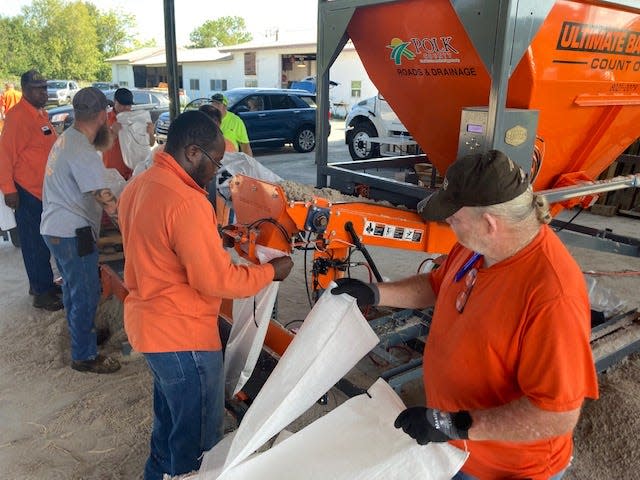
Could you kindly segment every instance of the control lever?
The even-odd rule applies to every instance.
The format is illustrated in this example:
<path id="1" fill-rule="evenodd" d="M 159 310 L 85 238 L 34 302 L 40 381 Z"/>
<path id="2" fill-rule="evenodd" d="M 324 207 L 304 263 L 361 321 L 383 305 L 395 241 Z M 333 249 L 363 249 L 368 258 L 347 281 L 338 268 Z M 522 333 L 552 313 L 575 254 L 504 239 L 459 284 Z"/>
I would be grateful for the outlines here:
<path id="1" fill-rule="evenodd" d="M 345 230 L 350 234 L 352 241 L 356 248 L 362 253 L 365 258 L 371 269 L 373 274 L 378 282 L 382 283 L 383 279 L 366 247 L 363 245 L 354 229 L 352 221 L 345 222 Z"/>

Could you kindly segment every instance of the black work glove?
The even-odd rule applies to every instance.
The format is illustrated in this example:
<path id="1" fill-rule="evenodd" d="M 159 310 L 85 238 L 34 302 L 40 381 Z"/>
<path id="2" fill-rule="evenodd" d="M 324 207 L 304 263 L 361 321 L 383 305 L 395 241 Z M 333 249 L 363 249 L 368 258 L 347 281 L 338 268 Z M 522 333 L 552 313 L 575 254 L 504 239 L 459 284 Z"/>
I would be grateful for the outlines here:
<path id="1" fill-rule="evenodd" d="M 359 280 L 350 278 L 341 278 L 334 281 L 338 285 L 331 290 L 332 295 L 337 295 L 345 293 L 353 297 L 357 300 L 358 307 L 363 308 L 372 305 L 376 305 L 379 300 L 379 296 L 378 287 L 374 284 L 368 284 Z"/>
<path id="2" fill-rule="evenodd" d="M 472 420 L 468 411 L 461 411 L 453 413 L 443 412 L 439 410 L 423 407 L 410 407 L 401 412 L 394 422 L 395 428 L 402 428 L 403 431 L 416 440 L 418 444 L 425 445 L 431 442 L 444 442 L 455 439 L 468 439 L 468 430 L 472 424 Z"/>

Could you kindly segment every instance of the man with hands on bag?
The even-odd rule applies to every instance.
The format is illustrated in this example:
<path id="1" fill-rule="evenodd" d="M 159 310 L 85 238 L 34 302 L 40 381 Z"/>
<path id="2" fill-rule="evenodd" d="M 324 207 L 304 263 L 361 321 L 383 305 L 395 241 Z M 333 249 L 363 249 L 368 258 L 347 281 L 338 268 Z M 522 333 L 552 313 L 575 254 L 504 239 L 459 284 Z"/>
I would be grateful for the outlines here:
<path id="1" fill-rule="evenodd" d="M 356 279 L 338 279 L 332 294 L 346 293 L 356 298 L 360 307 L 372 305 L 422 309 L 434 305 L 434 313 L 424 352 L 423 375 L 427 406 L 409 407 L 396 418 L 395 425 L 421 444 L 447 441 L 471 454 L 456 480 L 504 478 L 560 479 L 568 467 L 572 454 L 572 432 L 577 422 L 584 398 L 598 398 L 597 379 L 590 347 L 590 306 L 585 284 L 580 268 L 552 230 L 545 224 L 551 221 L 546 201 L 533 193 L 524 172 L 501 152 L 494 150 L 462 157 L 449 167 L 441 190 L 421 202 L 417 211 L 427 220 L 448 222 L 459 240 L 439 269 L 397 281 L 369 285 Z"/>
<path id="2" fill-rule="evenodd" d="M 115 358 L 98 354 L 98 333 L 94 322 L 101 294 L 98 257 L 96 242 L 100 231 L 100 222 L 103 209 L 117 223 L 117 199 L 109 184 L 108 176 L 100 154 L 112 145 L 113 139 L 106 122 L 108 101 L 103 92 L 93 87 L 87 87 L 78 91 L 73 99 L 74 124 L 59 137 L 50 152 L 44 176 L 43 195 L 43 209 L 40 231 L 63 277 L 63 298 L 71 340 L 71 368 L 78 371 L 102 374 L 114 373 L 120 369 L 120 364 Z"/>
<path id="3" fill-rule="evenodd" d="M 224 248 L 218 231 L 216 215 L 207 197 L 206 187 L 217 173 L 225 148 L 222 132 L 208 115 L 199 111 L 189 111 L 179 115 L 170 125 L 164 151 L 156 153 L 153 166 L 131 180 L 122 193 L 120 203 L 120 223 L 126 260 L 123 278 L 130 292 L 124 303 L 124 322 L 129 341 L 134 349 L 143 354 L 153 377 L 153 405 L 154 417 L 149 454 L 144 471 L 144 480 L 161 480 L 165 474 L 174 477 L 199 469 L 203 453 L 222 440 L 224 412 L 224 376 L 222 346 L 218 328 L 218 316 L 223 298 L 239 298 L 253 296 L 270 283 L 287 278 L 293 264 L 289 257 L 276 258 L 262 265 L 237 265 Z"/>

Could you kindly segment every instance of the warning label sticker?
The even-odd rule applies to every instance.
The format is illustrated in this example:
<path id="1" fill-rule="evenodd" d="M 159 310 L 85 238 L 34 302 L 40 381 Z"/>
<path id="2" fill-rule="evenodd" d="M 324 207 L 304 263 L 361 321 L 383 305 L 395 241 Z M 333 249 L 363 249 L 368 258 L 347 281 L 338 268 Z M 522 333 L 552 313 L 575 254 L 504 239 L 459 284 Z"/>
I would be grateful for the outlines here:
<path id="1" fill-rule="evenodd" d="M 409 228 L 393 225 L 379 223 L 371 221 L 365 220 L 363 235 L 367 236 L 371 236 L 410 242 L 421 242 L 423 234 L 423 230 Z"/>

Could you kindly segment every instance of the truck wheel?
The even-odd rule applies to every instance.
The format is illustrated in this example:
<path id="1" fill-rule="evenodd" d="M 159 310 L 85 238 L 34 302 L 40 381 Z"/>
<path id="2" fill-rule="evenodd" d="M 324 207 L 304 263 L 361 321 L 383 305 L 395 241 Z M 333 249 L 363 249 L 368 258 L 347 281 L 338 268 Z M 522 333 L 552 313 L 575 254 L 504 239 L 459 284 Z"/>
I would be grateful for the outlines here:
<path id="1" fill-rule="evenodd" d="M 307 153 L 313 151 L 316 143 L 316 139 L 314 130 L 310 127 L 302 127 L 297 133 L 292 143 L 295 150 L 300 153 Z"/>
<path id="2" fill-rule="evenodd" d="M 350 154 L 353 160 L 363 160 L 380 156 L 380 148 L 379 144 L 375 144 L 368 141 L 371 137 L 376 137 L 377 133 L 373 125 L 366 123 L 362 123 L 355 126 L 350 137 L 351 139 L 348 145 Z"/>

